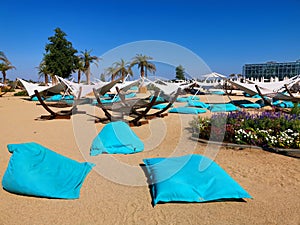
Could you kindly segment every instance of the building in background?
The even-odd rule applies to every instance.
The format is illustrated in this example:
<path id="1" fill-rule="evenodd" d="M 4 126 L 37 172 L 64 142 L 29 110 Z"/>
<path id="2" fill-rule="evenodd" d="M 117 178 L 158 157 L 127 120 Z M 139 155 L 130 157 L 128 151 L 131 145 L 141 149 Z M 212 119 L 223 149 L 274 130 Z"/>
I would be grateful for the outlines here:
<path id="1" fill-rule="evenodd" d="M 263 78 L 266 81 L 275 80 L 273 79 L 280 80 L 284 80 L 285 78 L 289 78 L 300 74 L 300 60 L 298 60 L 294 62 L 287 62 L 283 63 L 273 62 L 273 61 L 265 63 L 257 64 L 245 64 L 243 67 L 243 76 L 247 79 L 253 79 L 262 81 Z"/>

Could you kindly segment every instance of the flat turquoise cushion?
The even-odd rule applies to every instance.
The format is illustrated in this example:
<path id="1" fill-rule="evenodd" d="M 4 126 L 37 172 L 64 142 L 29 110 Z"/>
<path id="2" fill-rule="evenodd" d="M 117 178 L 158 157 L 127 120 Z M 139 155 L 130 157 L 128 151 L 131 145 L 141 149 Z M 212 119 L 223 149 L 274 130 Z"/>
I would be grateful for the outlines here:
<path id="1" fill-rule="evenodd" d="M 101 99 L 101 103 L 104 104 L 111 104 L 112 103 L 121 101 L 120 97 L 118 96 L 115 97 L 111 99 Z"/>
<path id="2" fill-rule="evenodd" d="M 246 103 L 244 104 L 240 104 L 240 107 L 243 108 L 261 108 L 261 105 L 257 103 Z"/>
<path id="3" fill-rule="evenodd" d="M 128 124 L 122 121 L 118 121 L 114 122 L 111 122 L 105 125 L 99 133 L 94 139 L 91 146 L 90 151 L 90 155 L 93 156 L 104 153 L 115 154 L 130 154 L 140 152 L 144 150 L 144 144 L 128 125 Z"/>
<path id="4" fill-rule="evenodd" d="M 138 90 L 138 86 L 133 86 L 129 89 L 132 90 Z"/>
<path id="5" fill-rule="evenodd" d="M 232 178 L 218 165 L 210 159 L 204 156 L 193 154 L 179 157 L 167 158 L 149 158 L 143 160 L 149 180 L 153 204 L 169 202 L 203 202 L 230 199 L 252 198 L 249 194 Z"/>
<path id="6" fill-rule="evenodd" d="M 210 107 L 210 105 L 200 101 L 193 100 L 189 100 L 187 106 L 196 107 L 202 108 L 206 108 L 206 109 Z"/>
<path id="7" fill-rule="evenodd" d="M 171 113 L 175 113 L 186 114 L 196 114 L 205 113 L 206 111 L 206 110 L 198 108 L 186 107 L 176 107 L 178 108 L 174 108 L 168 111 Z"/>
<path id="8" fill-rule="evenodd" d="M 31 101 L 39 101 L 37 97 L 35 96 L 34 95 L 31 99 Z M 44 100 L 44 97 L 41 96 L 42 100 Z"/>
<path id="9" fill-rule="evenodd" d="M 125 98 L 132 98 L 136 97 L 136 93 L 132 92 L 127 94 L 126 93 Z"/>
<path id="10" fill-rule="evenodd" d="M 159 96 L 157 96 L 156 101 L 157 102 L 165 102 L 165 99 L 163 97 Z M 150 99 L 151 102 L 154 96 L 151 96 Z"/>
<path id="11" fill-rule="evenodd" d="M 58 94 L 56 95 L 54 95 L 46 99 L 45 101 L 58 101 L 62 100 L 62 95 Z"/>
<path id="12" fill-rule="evenodd" d="M 178 102 L 188 102 L 190 100 L 199 100 L 201 99 L 197 96 L 189 96 L 187 97 L 179 97 L 175 100 Z"/>
<path id="13" fill-rule="evenodd" d="M 258 94 L 256 94 L 250 97 L 254 98 L 260 98 L 262 97 Z"/>
<path id="14" fill-rule="evenodd" d="M 220 90 L 218 91 L 212 91 L 211 94 L 218 95 L 224 95 L 225 93 L 225 92 Z"/>
<path id="15" fill-rule="evenodd" d="M 283 101 L 279 104 L 278 105 L 279 107 L 284 108 L 293 108 L 294 107 L 294 103 L 290 101 Z"/>
<path id="16" fill-rule="evenodd" d="M 236 106 L 230 103 L 226 103 L 228 104 L 211 104 L 209 109 L 210 109 L 211 112 L 226 112 L 235 111 L 239 110 Z"/>
<path id="17" fill-rule="evenodd" d="M 62 98 L 65 100 L 74 100 L 74 96 L 70 95 L 66 95 Z"/>
<path id="18" fill-rule="evenodd" d="M 8 166 L 2 180 L 2 185 L 4 189 L 10 192 L 23 195 L 53 198 L 74 199 L 79 198 L 81 187 L 85 178 L 94 165 L 88 162 L 80 163 L 52 151 L 39 144 L 32 142 L 28 143 L 10 144 L 7 146 L 10 153 L 12 153 Z"/>
<path id="19" fill-rule="evenodd" d="M 159 104 L 152 106 L 153 109 L 159 109 L 160 110 L 165 108 L 169 103 L 163 103 Z M 174 105 L 170 106 L 173 107 L 173 106 Z"/>

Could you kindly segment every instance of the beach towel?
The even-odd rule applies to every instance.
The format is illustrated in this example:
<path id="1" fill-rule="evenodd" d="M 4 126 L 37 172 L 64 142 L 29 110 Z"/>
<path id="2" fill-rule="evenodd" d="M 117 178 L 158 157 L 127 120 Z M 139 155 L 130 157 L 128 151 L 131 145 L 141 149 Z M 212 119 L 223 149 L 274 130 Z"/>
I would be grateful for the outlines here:
<path id="1" fill-rule="evenodd" d="M 205 113 L 206 111 L 206 110 L 198 108 L 186 107 L 176 107 L 178 108 L 174 108 L 170 110 L 169 109 L 169 113 L 173 113 L 186 114 L 196 114 Z"/>
<path id="2" fill-rule="evenodd" d="M 116 154 L 130 154 L 140 152 L 144 150 L 144 144 L 128 125 L 128 124 L 122 121 L 118 121 L 114 122 L 111 122 L 105 125 L 99 133 L 94 139 L 91 146 L 90 151 L 90 156 L 95 156 L 103 153 Z"/>
<path id="3" fill-rule="evenodd" d="M 161 158 L 152 158 L 144 159 L 143 161 L 146 167 L 146 172 L 149 179 L 151 195 L 154 207 L 157 203 L 174 202 L 205 202 L 219 200 L 233 199 L 252 198 L 249 194 L 215 162 L 204 156 L 193 154 L 179 157 Z"/>
<path id="4" fill-rule="evenodd" d="M 2 180 L 2 185 L 4 189 L 10 192 L 23 195 L 36 196 L 40 197 L 53 198 L 74 199 L 79 198 L 80 190 L 85 178 L 94 165 L 88 162 L 80 163 L 59 154 L 39 144 L 32 142 L 28 143 L 14 144 L 8 144 L 8 151 L 13 154 L 10 158 L 8 166 Z"/>

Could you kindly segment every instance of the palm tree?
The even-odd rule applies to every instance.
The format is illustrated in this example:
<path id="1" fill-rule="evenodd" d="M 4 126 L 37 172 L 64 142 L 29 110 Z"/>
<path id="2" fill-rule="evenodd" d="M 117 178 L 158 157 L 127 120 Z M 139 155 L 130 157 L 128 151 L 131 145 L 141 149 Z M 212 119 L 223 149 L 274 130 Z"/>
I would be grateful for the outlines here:
<path id="1" fill-rule="evenodd" d="M 2 51 L 0 51 L 0 61 L 2 61 L 8 64 L 10 64 L 10 62 L 7 58 L 4 52 Z"/>
<path id="2" fill-rule="evenodd" d="M 137 54 L 133 59 L 133 61 L 131 63 L 130 68 L 134 66 L 134 65 L 138 65 L 138 67 L 140 70 L 140 74 L 142 78 L 145 76 L 145 72 L 147 78 L 147 71 L 148 71 L 152 73 L 156 71 L 156 68 L 154 64 L 149 62 L 149 60 L 151 60 L 154 58 L 145 55 L 139 54 Z"/>
<path id="3" fill-rule="evenodd" d="M 0 61 L 3 61 L 0 64 L 0 71 L 2 72 L 3 76 L 3 82 L 5 85 L 6 81 L 6 72 L 11 69 L 15 69 L 15 68 L 7 58 L 5 54 L 3 53 L 5 52 L 0 51 Z"/>
<path id="4" fill-rule="evenodd" d="M 121 61 L 116 62 L 112 65 L 114 65 L 115 74 L 118 75 L 120 75 L 122 79 L 122 82 L 124 82 L 125 76 L 128 74 L 132 75 L 133 74 L 130 66 L 129 62 L 125 62 L 124 59 L 119 60 Z"/>
<path id="5" fill-rule="evenodd" d="M 85 70 L 83 62 L 84 63 L 82 60 L 79 60 L 77 66 L 78 81 L 79 84 L 81 80 L 81 72 L 84 72 Z"/>
<path id="6" fill-rule="evenodd" d="M 95 62 L 97 62 L 102 58 L 100 58 L 96 56 L 91 56 L 90 54 L 92 50 L 88 51 L 86 49 L 83 53 L 83 51 L 81 51 L 82 55 L 79 56 L 81 60 L 83 63 L 84 72 L 86 76 L 88 85 L 90 82 L 90 67 L 93 62 L 97 67 L 99 65 Z"/>
<path id="7" fill-rule="evenodd" d="M 44 76 L 45 81 L 45 85 L 48 85 L 49 81 L 48 76 L 48 74 L 50 74 L 44 60 L 43 59 L 37 68 L 38 70 L 38 74 L 41 76 L 39 77 Z"/>
<path id="8" fill-rule="evenodd" d="M 112 66 L 107 68 L 106 67 L 105 71 L 107 75 L 111 76 L 111 81 L 114 81 L 114 79 L 116 75 L 116 71 L 115 67 Z"/>

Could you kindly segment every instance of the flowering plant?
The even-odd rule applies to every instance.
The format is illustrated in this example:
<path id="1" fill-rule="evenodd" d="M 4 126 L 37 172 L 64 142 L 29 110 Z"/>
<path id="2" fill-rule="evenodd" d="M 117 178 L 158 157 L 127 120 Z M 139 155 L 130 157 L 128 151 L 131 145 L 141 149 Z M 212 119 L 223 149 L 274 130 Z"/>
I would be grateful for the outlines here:
<path id="1" fill-rule="evenodd" d="M 199 135 L 199 138 L 208 139 L 215 141 L 222 141 L 240 144 L 249 144 L 264 147 L 296 148 L 300 148 L 300 116 L 295 114 L 288 114 L 280 112 L 265 112 L 254 114 L 250 114 L 249 112 L 241 111 L 239 112 L 233 112 L 228 114 L 222 113 L 213 115 L 210 119 L 206 118 L 194 118 L 194 120 L 190 122 L 194 134 Z"/>

